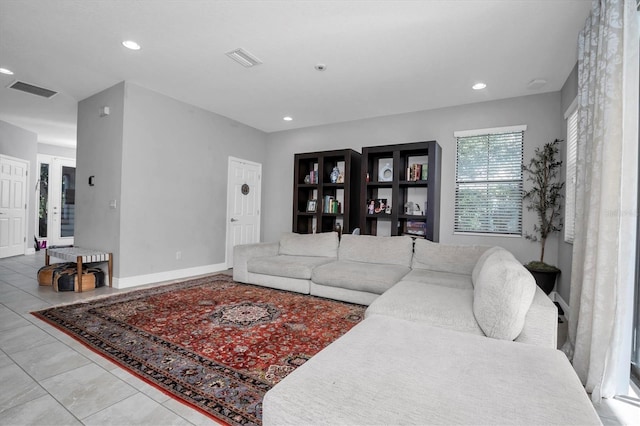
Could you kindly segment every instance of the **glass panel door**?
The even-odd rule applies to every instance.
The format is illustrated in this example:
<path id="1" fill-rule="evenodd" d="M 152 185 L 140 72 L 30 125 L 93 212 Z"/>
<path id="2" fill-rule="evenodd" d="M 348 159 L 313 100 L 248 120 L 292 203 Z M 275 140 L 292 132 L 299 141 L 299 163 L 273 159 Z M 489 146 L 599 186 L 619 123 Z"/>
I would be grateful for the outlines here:
<path id="1" fill-rule="evenodd" d="M 76 179 L 75 160 L 55 157 L 44 155 L 39 155 L 40 171 L 40 179 L 38 187 L 39 194 L 37 230 L 40 247 L 74 245 L 75 211 L 75 189 Z"/>
<path id="2" fill-rule="evenodd" d="M 40 163 L 40 176 L 38 188 L 39 192 L 38 215 L 38 239 L 44 240 L 47 238 L 48 216 L 48 208 L 49 194 L 48 190 L 49 184 L 49 170 L 50 164 L 46 163 Z"/>
<path id="3" fill-rule="evenodd" d="M 61 191 L 60 195 L 61 199 L 60 207 L 60 237 L 74 237 L 75 205 L 75 167 L 62 166 L 62 178 L 60 187 Z"/>

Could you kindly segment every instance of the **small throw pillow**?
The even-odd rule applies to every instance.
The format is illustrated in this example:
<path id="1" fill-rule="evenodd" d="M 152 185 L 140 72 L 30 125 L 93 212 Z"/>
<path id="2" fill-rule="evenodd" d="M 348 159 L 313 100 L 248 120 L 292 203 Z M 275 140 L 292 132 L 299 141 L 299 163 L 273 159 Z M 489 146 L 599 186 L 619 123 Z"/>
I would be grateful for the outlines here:
<path id="1" fill-rule="evenodd" d="M 514 340 L 523 330 L 526 315 L 530 307 L 535 293 L 536 285 L 534 278 L 512 255 L 510 259 L 498 250 L 487 257 L 478 275 L 474 289 L 473 312 L 479 325 L 487 337 L 506 340 Z"/>
<path id="2" fill-rule="evenodd" d="M 476 263 L 472 271 L 472 285 L 475 286 L 479 274 L 482 269 L 487 258 L 497 252 L 500 252 L 503 257 L 515 259 L 515 258 L 510 252 L 503 248 L 498 246 L 490 248 L 483 253 L 479 258 Z"/>
<path id="3" fill-rule="evenodd" d="M 311 256 L 320 257 L 328 257 L 337 258 L 339 241 L 337 232 L 326 232 L 328 233 L 306 234 L 289 233 L 281 235 L 279 250 L 279 254 L 284 255 Z"/>

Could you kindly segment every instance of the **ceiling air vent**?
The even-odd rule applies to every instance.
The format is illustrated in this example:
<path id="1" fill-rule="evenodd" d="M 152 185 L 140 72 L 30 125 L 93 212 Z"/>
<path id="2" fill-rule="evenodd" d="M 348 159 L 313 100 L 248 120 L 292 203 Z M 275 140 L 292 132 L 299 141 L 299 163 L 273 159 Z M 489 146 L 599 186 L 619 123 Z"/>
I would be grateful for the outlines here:
<path id="1" fill-rule="evenodd" d="M 263 63 L 263 62 L 252 54 L 241 48 L 239 48 L 232 51 L 226 53 L 227 56 L 239 63 L 243 66 L 249 68 Z"/>
<path id="2" fill-rule="evenodd" d="M 50 98 L 57 94 L 58 92 L 26 83 L 20 81 L 16 81 L 7 87 L 18 90 L 35 95 L 47 98 Z"/>

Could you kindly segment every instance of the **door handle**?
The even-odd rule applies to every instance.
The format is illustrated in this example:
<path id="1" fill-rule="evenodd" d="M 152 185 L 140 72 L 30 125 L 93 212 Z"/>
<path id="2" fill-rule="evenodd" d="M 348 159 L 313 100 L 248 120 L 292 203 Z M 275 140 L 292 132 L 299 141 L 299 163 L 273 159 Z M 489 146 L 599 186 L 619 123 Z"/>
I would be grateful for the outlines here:
<path id="1" fill-rule="evenodd" d="M 239 219 L 231 218 L 230 221 L 233 222 L 237 222 L 238 220 Z"/>

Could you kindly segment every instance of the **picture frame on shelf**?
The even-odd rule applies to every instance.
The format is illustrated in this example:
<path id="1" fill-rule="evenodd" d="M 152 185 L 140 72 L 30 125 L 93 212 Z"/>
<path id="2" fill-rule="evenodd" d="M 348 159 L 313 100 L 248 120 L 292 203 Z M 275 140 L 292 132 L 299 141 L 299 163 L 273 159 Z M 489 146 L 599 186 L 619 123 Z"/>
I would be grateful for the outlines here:
<path id="1" fill-rule="evenodd" d="M 306 212 L 311 213 L 315 213 L 317 210 L 317 200 L 315 199 L 311 199 L 313 200 L 308 200 L 307 203 Z"/>

